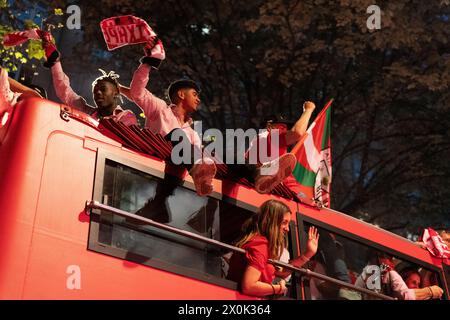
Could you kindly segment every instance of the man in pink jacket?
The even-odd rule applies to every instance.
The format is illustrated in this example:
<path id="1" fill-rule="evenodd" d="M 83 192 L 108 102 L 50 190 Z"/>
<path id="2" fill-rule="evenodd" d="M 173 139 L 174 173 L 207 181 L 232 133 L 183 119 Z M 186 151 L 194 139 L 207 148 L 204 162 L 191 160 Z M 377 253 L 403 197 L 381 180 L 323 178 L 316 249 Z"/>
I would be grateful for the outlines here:
<path id="1" fill-rule="evenodd" d="M 161 42 L 159 41 L 152 49 L 146 48 L 147 55 L 141 59 L 141 64 L 135 72 L 130 87 L 130 95 L 132 100 L 143 109 L 146 120 L 145 127 L 156 133 L 160 134 L 171 140 L 172 134 L 177 133 L 183 135 L 197 150 L 197 154 L 202 154 L 202 143 L 200 137 L 191 126 L 193 122 L 190 114 L 198 109 L 200 102 L 199 94 L 200 90 L 198 86 L 194 81 L 186 79 L 179 80 L 172 83 L 169 88 L 169 96 L 171 104 L 167 105 L 165 101 L 153 95 L 153 94 L 145 88 L 149 80 L 149 74 L 152 67 L 157 69 L 161 61 L 165 56 L 164 50 Z M 195 185 L 197 194 L 203 196 L 211 193 L 213 189 L 212 180 L 216 173 L 216 167 L 213 160 L 209 157 L 205 156 L 196 160 L 192 155 L 190 163 L 184 163 L 192 177 Z M 194 155 L 194 151 L 190 154 Z"/>
<path id="2" fill-rule="evenodd" d="M 145 55 L 141 60 L 141 64 L 135 72 L 130 87 L 130 98 L 143 109 L 146 117 L 145 127 L 170 139 L 174 133 L 179 136 L 180 131 L 188 139 L 195 149 L 199 150 L 198 154 L 202 154 L 202 142 L 199 136 L 191 127 L 192 121 L 190 114 L 197 111 L 200 103 L 199 88 L 194 81 L 186 79 L 179 80 L 172 83 L 169 88 L 169 96 L 171 104 L 167 105 L 165 101 L 155 96 L 146 89 L 152 68 L 157 70 L 160 64 L 165 58 L 165 52 L 161 41 L 157 39 L 146 44 L 144 49 Z M 278 184 L 291 174 L 296 162 L 295 157 L 291 154 L 284 155 L 264 165 L 264 169 L 271 172 L 270 176 L 261 174 L 261 167 L 255 168 L 254 180 L 257 192 L 268 193 Z M 198 196 L 203 196 L 213 192 L 212 181 L 216 173 L 215 161 L 208 155 L 203 154 L 200 160 L 192 159 L 191 163 L 183 163 L 193 178 Z"/>
<path id="3" fill-rule="evenodd" d="M 120 107 L 120 93 L 127 89 L 121 86 L 118 81 L 119 76 L 112 71 L 107 74 L 102 71 L 103 75 L 94 80 L 92 84 L 93 90 L 92 89 L 93 97 L 96 107 L 90 106 L 85 99 L 74 92 L 70 85 L 70 81 L 68 77 L 63 71 L 60 61 L 60 55 L 52 41 L 52 37 L 50 33 L 46 32 L 44 38 L 42 39 L 47 61 L 44 66 L 51 69 L 53 83 L 56 94 L 61 101 L 68 106 L 73 107 L 83 112 L 88 114 L 92 117 L 97 120 L 104 118 L 110 118 L 128 125 L 137 124 L 136 115 L 130 110 L 125 110 Z"/>

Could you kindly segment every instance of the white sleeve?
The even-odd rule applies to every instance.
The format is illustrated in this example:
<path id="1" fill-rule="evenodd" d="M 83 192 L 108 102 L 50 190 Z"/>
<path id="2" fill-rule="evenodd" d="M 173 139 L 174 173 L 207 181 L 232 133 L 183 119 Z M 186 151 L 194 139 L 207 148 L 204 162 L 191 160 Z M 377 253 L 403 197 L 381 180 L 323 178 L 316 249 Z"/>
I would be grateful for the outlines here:
<path id="1" fill-rule="evenodd" d="M 413 289 L 409 289 L 406 284 L 402 278 L 396 271 L 393 270 L 389 271 L 389 272 L 391 287 L 392 290 L 398 298 L 405 300 L 416 300 L 415 293 Z"/>
<path id="2" fill-rule="evenodd" d="M 146 122 L 154 120 L 161 115 L 162 111 L 168 107 L 165 101 L 159 98 L 154 96 L 151 92 L 146 89 L 149 79 L 150 67 L 144 64 L 141 64 L 134 73 L 130 86 L 130 94 L 131 98 L 139 107 L 143 109 L 146 118 Z"/>

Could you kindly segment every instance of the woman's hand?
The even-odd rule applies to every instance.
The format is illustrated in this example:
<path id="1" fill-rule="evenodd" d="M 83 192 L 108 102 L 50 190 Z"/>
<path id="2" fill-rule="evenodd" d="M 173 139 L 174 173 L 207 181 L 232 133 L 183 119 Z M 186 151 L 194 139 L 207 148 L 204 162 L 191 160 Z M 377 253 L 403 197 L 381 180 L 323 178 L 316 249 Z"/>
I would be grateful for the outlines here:
<path id="1" fill-rule="evenodd" d="M 318 247 L 319 234 L 316 227 L 312 226 L 309 228 L 308 235 L 307 248 L 305 254 L 305 256 L 309 259 L 316 254 Z"/>
<path id="2" fill-rule="evenodd" d="M 287 292 L 286 281 L 282 279 L 278 284 L 279 286 L 280 284 L 280 289 L 275 293 L 281 295 L 286 293 Z"/>

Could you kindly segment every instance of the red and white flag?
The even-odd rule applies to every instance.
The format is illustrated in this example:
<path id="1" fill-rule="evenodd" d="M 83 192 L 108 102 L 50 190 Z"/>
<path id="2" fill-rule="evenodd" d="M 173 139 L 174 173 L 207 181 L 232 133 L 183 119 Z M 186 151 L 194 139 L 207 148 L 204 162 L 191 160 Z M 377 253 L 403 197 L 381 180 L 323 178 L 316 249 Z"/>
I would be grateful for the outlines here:
<path id="1" fill-rule="evenodd" d="M 105 19 L 100 22 L 100 26 L 109 51 L 128 45 L 143 43 L 153 40 L 156 34 L 145 20 L 131 15 L 119 16 Z"/>
<path id="2" fill-rule="evenodd" d="M 3 45 L 7 47 L 12 46 L 16 46 L 21 44 L 25 42 L 30 39 L 40 40 L 43 33 L 43 31 L 37 28 L 33 28 L 35 29 L 25 30 L 26 31 L 13 32 L 5 35 L 3 39 Z"/>
<path id="3" fill-rule="evenodd" d="M 436 257 L 443 258 L 450 258 L 450 250 L 436 231 L 431 228 L 425 228 L 422 237 L 422 241 L 425 243 L 426 247 L 431 254 Z"/>
<path id="4" fill-rule="evenodd" d="M 311 198 L 319 205 L 330 208 L 330 198 L 332 174 L 331 147 L 331 105 L 334 99 L 331 99 L 321 111 L 317 117 L 311 124 L 303 137 L 294 147 L 291 151 L 297 158 L 297 163 L 292 174 L 298 182 L 295 191 L 302 201 L 308 202 Z"/>

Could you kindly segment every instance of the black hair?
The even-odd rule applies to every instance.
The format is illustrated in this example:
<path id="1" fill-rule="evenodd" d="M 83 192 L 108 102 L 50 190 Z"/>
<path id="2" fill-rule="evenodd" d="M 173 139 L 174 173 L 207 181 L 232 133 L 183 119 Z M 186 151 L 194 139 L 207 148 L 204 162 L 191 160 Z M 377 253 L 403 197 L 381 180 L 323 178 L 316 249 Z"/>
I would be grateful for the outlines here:
<path id="1" fill-rule="evenodd" d="M 369 248 L 367 251 L 366 256 L 368 261 L 372 263 L 377 264 L 379 263 L 379 259 L 382 258 L 390 259 L 393 257 L 388 254 L 384 252 L 380 251 L 374 248 Z"/>
<path id="2" fill-rule="evenodd" d="M 96 84 L 101 81 L 106 81 L 114 85 L 118 91 L 119 92 L 120 92 L 118 79 L 119 77 L 120 76 L 113 71 L 109 71 L 111 72 L 107 73 L 103 70 L 102 69 L 98 69 L 102 74 L 103 75 L 99 77 L 94 80 L 92 84 L 92 87 L 95 87 Z"/>
<path id="3" fill-rule="evenodd" d="M 288 128 L 292 127 L 293 125 L 294 124 L 290 122 L 283 116 L 277 116 L 276 114 L 272 114 L 268 116 L 264 117 L 260 123 L 260 127 L 261 129 L 266 128 L 269 123 L 281 123 L 286 124 Z"/>
<path id="4" fill-rule="evenodd" d="M 39 93 L 43 98 L 47 99 L 47 93 L 45 89 L 37 85 L 31 84 L 29 85 L 28 86 L 28 87 Z"/>
<path id="5" fill-rule="evenodd" d="M 421 283 L 422 281 L 422 277 L 420 273 L 416 268 L 412 267 L 405 267 L 400 273 L 400 275 L 404 281 L 406 281 L 408 277 L 412 274 L 416 274 L 420 277 Z"/>
<path id="6" fill-rule="evenodd" d="M 168 88 L 168 95 L 171 102 L 172 103 L 174 103 L 174 100 L 178 90 L 183 89 L 191 88 L 196 90 L 199 94 L 200 92 L 200 88 L 196 82 L 192 80 L 188 79 L 180 79 L 171 83 Z"/>

